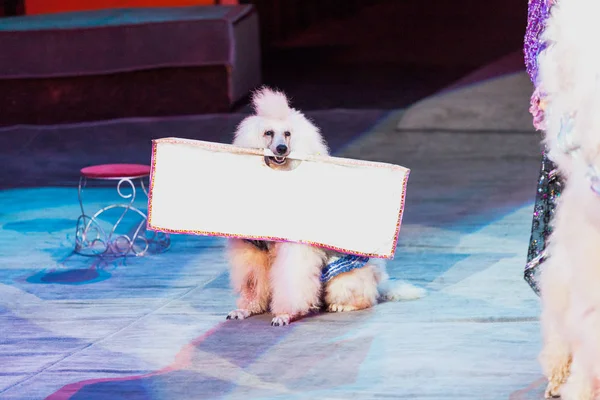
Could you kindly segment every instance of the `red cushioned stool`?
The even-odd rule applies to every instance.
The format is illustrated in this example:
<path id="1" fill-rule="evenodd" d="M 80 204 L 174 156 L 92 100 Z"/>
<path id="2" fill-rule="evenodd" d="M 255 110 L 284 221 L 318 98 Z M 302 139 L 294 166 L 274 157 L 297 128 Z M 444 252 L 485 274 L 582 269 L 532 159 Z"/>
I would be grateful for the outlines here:
<path id="1" fill-rule="evenodd" d="M 144 182 L 150 175 L 150 166 L 137 164 L 106 164 L 92 166 L 81 169 L 78 193 L 81 214 L 77 222 L 75 252 L 82 255 L 93 256 L 105 255 L 110 256 L 142 256 L 149 252 L 157 253 L 165 251 L 170 247 L 170 238 L 168 234 L 146 230 L 147 216 L 145 212 L 134 206 L 137 192 L 136 182 L 147 199 L 148 194 L 147 186 Z M 115 181 L 118 198 L 118 203 L 104 206 L 90 216 L 85 213 L 82 194 L 88 180 Z M 131 226 L 125 226 L 126 233 L 118 233 L 116 229 L 121 228 L 129 214 L 133 214 L 135 221 Z M 110 210 L 115 210 L 119 216 L 115 218 L 110 216 Z"/>

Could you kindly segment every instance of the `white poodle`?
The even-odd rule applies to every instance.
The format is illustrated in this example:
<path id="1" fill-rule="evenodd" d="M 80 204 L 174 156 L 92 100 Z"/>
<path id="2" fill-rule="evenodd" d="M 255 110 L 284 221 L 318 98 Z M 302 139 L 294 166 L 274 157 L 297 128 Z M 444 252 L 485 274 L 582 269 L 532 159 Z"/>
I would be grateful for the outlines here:
<path id="1" fill-rule="evenodd" d="M 600 37 L 600 0 L 560 0 L 553 8 L 543 39 L 549 43 L 549 47 L 540 55 L 540 85 L 547 94 L 545 110 L 546 120 L 546 144 L 549 150 L 549 157 L 556 163 L 566 183 L 555 212 L 552 232 L 547 250 L 548 259 L 542 266 L 540 277 L 542 308 L 541 320 L 543 339 L 543 347 L 540 358 L 543 370 L 549 381 L 545 397 L 561 396 L 565 400 L 581 400 L 600 399 L 598 381 L 600 374 L 600 183 L 600 76 L 600 49 L 597 42 Z"/>
<path id="2" fill-rule="evenodd" d="M 232 287 L 239 294 L 237 309 L 228 314 L 227 319 L 241 319 L 271 311 L 274 315 L 272 326 L 284 325 L 324 306 L 330 311 L 338 312 L 364 309 L 375 305 L 379 299 L 415 299 L 424 296 L 424 290 L 405 283 L 397 285 L 392 289 L 382 260 L 345 255 L 306 245 L 287 242 L 268 242 L 234 239 L 228 239 L 228 252 L 231 268 L 230 274 Z M 242 147 L 268 149 L 276 156 L 266 158 L 267 164 L 276 169 L 291 169 L 297 161 L 287 158 L 292 150 L 304 154 L 328 155 L 328 148 L 318 128 L 299 111 L 291 108 L 285 95 L 267 88 L 263 88 L 254 93 L 252 101 L 256 113 L 244 119 L 237 128 L 233 144 Z M 284 201 L 285 194 L 264 192 L 265 201 Z"/>

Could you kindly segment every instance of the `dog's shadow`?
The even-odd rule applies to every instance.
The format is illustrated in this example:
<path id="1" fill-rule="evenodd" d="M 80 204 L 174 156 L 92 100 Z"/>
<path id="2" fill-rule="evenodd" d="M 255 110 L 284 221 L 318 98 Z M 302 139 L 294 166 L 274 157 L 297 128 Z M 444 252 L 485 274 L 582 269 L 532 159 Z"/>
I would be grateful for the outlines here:
<path id="1" fill-rule="evenodd" d="M 363 326 L 372 314 L 372 310 L 347 313 L 321 313 L 298 320 L 287 326 L 277 327 L 270 326 L 271 314 L 265 314 L 242 320 L 223 321 L 203 335 L 182 348 L 175 358 L 175 362 L 159 371 L 143 375 L 89 380 L 65 386 L 48 399 L 60 398 L 61 394 L 70 393 L 71 399 L 147 399 L 162 398 L 166 392 L 169 398 L 188 399 L 213 399 L 240 392 L 247 396 L 275 396 L 331 388 L 353 383 L 370 348 L 373 340 L 373 336 L 349 337 L 359 326 Z"/>

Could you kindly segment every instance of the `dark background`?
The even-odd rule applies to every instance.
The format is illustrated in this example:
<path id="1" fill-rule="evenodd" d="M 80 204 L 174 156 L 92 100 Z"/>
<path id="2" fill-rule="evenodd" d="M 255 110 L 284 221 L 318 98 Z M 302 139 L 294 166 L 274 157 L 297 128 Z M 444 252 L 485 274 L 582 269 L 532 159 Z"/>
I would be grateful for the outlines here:
<path id="1" fill-rule="evenodd" d="M 470 72 L 507 54 L 521 49 L 526 24 L 527 0 L 505 0 L 500 3 L 474 0 L 241 0 L 240 3 L 254 4 L 259 12 L 263 53 L 264 83 L 286 90 L 298 107 L 315 109 L 338 108 L 373 108 L 382 109 L 403 107 L 446 86 Z M 19 15 L 23 13 L 23 0 L 0 0 L 0 15 Z"/>
<path id="2" fill-rule="evenodd" d="M 265 82 L 282 88 L 296 99 L 295 104 L 304 108 L 397 108 L 405 106 L 444 87 L 467 74 L 512 52 L 521 52 L 527 17 L 527 0 L 507 0 L 500 2 L 492 2 L 473 0 L 253 0 L 261 18 L 261 36 L 263 41 Z"/>

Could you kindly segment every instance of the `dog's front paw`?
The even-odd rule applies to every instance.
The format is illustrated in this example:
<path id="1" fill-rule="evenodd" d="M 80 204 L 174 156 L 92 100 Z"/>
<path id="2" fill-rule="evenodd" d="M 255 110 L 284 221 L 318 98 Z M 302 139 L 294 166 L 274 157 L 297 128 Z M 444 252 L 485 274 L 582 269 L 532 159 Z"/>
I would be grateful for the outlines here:
<path id="1" fill-rule="evenodd" d="M 282 326 L 290 324 L 291 320 L 291 318 L 289 314 L 278 314 L 272 319 L 271 324 L 273 326 Z"/>
<path id="2" fill-rule="evenodd" d="M 344 312 L 355 311 L 359 309 L 355 306 L 351 305 L 335 304 L 330 304 L 328 307 L 328 311 L 331 312 Z"/>
<path id="3" fill-rule="evenodd" d="M 543 396 L 547 399 L 558 398 L 560 397 L 560 386 L 559 386 L 552 382 L 549 382 L 545 391 L 545 396 Z"/>
<path id="4" fill-rule="evenodd" d="M 242 320 L 249 317 L 251 314 L 249 310 L 243 309 L 237 309 L 232 311 L 227 315 L 226 319 L 229 320 Z"/>
<path id="5" fill-rule="evenodd" d="M 560 392 L 563 386 L 565 385 L 571 374 L 571 364 L 572 360 L 570 356 L 569 358 L 559 359 L 560 361 L 555 364 L 548 379 L 548 383 L 547 387 L 545 391 L 545 399 L 557 398 L 562 397 Z"/>

